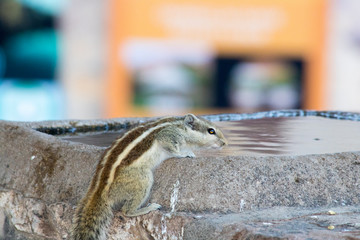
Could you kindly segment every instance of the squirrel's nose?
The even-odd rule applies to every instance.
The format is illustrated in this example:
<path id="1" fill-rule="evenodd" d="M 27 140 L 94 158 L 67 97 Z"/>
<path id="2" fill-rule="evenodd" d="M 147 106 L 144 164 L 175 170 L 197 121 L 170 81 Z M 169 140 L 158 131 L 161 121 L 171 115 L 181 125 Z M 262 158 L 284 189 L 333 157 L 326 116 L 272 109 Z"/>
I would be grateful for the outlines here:
<path id="1" fill-rule="evenodd" d="M 222 146 L 227 145 L 228 145 L 228 143 L 227 139 L 221 139 Z"/>

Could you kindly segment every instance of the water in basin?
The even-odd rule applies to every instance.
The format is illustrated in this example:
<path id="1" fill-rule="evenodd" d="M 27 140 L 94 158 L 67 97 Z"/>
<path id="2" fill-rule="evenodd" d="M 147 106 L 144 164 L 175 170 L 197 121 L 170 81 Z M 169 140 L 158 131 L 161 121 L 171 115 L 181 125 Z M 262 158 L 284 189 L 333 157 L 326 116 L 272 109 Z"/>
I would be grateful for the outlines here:
<path id="1" fill-rule="evenodd" d="M 224 121 L 216 123 L 223 131 L 229 141 L 229 145 L 220 150 L 209 150 L 196 152 L 198 156 L 227 156 L 250 155 L 293 155 L 316 154 L 355 151 L 360 151 L 360 122 L 347 120 L 339 120 L 321 117 L 308 116 L 306 117 L 290 117 L 268 118 L 246 120 L 234 121 Z M 104 133 L 78 136 L 67 136 L 62 139 L 105 147 L 110 146 L 113 141 L 124 133 L 124 132 L 108 132 Z"/>

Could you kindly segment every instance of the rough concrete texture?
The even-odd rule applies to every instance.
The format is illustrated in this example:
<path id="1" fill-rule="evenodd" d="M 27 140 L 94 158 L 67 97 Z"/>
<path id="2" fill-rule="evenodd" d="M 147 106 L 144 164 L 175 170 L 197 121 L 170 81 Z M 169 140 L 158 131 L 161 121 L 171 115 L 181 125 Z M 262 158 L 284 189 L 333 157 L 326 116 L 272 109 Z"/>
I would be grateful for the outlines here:
<path id="1" fill-rule="evenodd" d="M 223 157 L 200 157 L 192 159 L 172 159 L 165 162 L 156 171 L 155 182 L 149 202 L 156 202 L 164 207 L 160 210 L 137 218 L 126 218 L 117 213 L 111 226 L 109 239 L 276 239 L 360 239 L 360 152 L 355 152 L 322 155 L 257 157 L 253 156 Z M 64 141 L 52 136 L 35 131 L 28 127 L 38 125 L 11 123 L 0 120 L 0 239 L 67 239 L 75 204 L 85 192 L 96 164 L 105 148 Z M 135 120 L 126 125 L 136 124 Z M 59 125 L 54 122 L 47 125 Z M 86 124 L 77 122 L 77 126 Z"/>

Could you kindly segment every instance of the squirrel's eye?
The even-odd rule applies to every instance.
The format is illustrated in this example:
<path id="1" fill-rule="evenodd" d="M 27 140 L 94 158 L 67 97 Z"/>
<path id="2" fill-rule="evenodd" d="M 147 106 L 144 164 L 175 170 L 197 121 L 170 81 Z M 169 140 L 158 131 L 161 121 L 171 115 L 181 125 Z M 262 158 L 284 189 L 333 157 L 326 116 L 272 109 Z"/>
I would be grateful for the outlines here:
<path id="1" fill-rule="evenodd" d="M 209 134 L 215 134 L 215 130 L 213 128 L 209 128 L 208 131 Z"/>

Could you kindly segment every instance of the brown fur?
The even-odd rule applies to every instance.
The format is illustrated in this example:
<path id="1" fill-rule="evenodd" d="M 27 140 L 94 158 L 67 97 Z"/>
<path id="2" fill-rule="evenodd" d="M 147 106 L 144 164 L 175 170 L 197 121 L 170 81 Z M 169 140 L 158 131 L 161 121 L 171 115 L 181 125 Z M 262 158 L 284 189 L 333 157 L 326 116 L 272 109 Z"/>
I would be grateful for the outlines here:
<path id="1" fill-rule="evenodd" d="M 116 139 L 110 147 L 106 149 L 101 158 L 101 160 L 97 167 L 94 175 L 100 177 L 100 181 L 98 178 L 93 178 L 89 189 L 95 190 L 95 186 L 99 181 L 104 184 L 108 183 L 106 180 L 110 173 L 113 164 L 116 160 L 118 155 L 135 139 L 141 135 L 145 131 L 159 124 L 172 121 L 176 119 L 172 117 L 163 118 L 156 121 L 145 123 L 140 125 L 133 129 L 127 134 L 121 137 L 118 143 Z M 111 152 L 108 158 L 104 158 L 110 150 Z M 101 190 L 103 186 L 99 186 L 98 190 L 102 191 Z M 98 191 L 97 194 L 101 193 Z"/>
<path id="2" fill-rule="evenodd" d="M 122 161 L 120 165 L 122 167 L 128 166 L 129 165 L 137 159 L 145 152 L 151 147 L 156 138 L 157 133 L 158 133 L 166 127 L 167 126 L 160 128 L 159 128 L 153 131 L 151 135 L 150 133 L 142 142 L 142 144 L 140 144 L 133 148 L 129 153 Z"/>
<path id="3" fill-rule="evenodd" d="M 80 201 L 75 214 L 72 236 L 74 240 L 102 239 L 106 239 L 106 230 L 113 215 L 112 208 L 119 204 L 122 212 L 128 216 L 136 216 L 144 214 L 159 208 L 160 205 L 153 203 L 146 207 L 141 207 L 149 195 L 153 182 L 153 169 L 164 160 L 170 157 L 194 157 L 191 147 L 210 146 L 216 145 L 219 146 L 226 144 L 226 140 L 219 129 L 219 136 L 209 136 L 207 132 L 208 128 L 216 127 L 204 119 L 200 119 L 189 113 L 186 117 L 178 118 L 165 118 L 138 126 L 113 143 L 113 144 L 104 154 L 98 165 L 94 176 L 87 193 L 84 198 Z M 138 141 L 123 159 L 118 159 L 119 155 L 135 140 Z M 151 129 L 147 135 L 142 136 L 146 131 Z M 164 123 L 170 123 L 163 126 L 157 127 Z"/>

